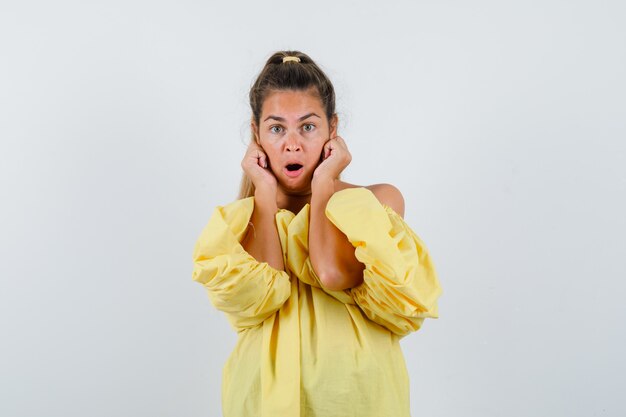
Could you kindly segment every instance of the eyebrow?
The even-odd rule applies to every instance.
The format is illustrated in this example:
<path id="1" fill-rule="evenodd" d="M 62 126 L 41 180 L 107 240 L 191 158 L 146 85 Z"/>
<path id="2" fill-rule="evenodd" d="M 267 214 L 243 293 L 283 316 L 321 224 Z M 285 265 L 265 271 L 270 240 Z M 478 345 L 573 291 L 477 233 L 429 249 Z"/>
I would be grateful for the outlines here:
<path id="1" fill-rule="evenodd" d="M 285 118 L 277 116 L 271 115 L 270 115 L 263 121 L 266 121 L 270 119 L 272 119 L 282 122 L 286 121 L 285 120 Z M 315 117 L 321 118 L 320 116 L 315 113 L 309 113 L 299 118 L 298 121 L 302 121 L 312 116 L 317 116 Z"/>

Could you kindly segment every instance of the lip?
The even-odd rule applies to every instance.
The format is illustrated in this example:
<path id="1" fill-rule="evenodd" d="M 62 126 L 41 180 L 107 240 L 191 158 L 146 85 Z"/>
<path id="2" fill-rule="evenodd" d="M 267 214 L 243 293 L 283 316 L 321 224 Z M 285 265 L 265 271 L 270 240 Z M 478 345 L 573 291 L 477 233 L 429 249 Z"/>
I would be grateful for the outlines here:
<path id="1" fill-rule="evenodd" d="M 293 178 L 297 177 L 302 174 L 303 170 L 304 172 L 304 168 L 303 166 L 299 169 L 295 171 L 289 171 L 286 166 L 283 168 L 283 172 L 289 177 Z"/>
<path id="2" fill-rule="evenodd" d="M 291 178 L 295 178 L 299 176 L 303 173 L 304 169 L 304 163 L 299 160 L 294 160 L 296 159 L 292 160 L 289 160 L 284 164 L 283 171 L 287 176 Z M 301 168 L 295 171 L 289 171 L 287 168 L 288 165 L 292 165 L 293 164 L 297 164 L 301 165 Z"/>

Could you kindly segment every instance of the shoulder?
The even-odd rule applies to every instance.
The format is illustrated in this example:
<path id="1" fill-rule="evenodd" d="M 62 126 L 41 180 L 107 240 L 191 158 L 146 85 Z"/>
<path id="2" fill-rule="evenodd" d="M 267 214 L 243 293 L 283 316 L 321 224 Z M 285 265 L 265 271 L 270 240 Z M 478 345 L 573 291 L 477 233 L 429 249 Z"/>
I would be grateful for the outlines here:
<path id="1" fill-rule="evenodd" d="M 381 204 L 383 204 L 391 208 L 402 217 L 404 217 L 405 204 L 403 196 L 399 189 L 391 184 L 382 183 L 362 187 L 371 191 Z M 360 186 L 343 182 L 339 182 L 336 188 L 336 192 L 342 189 L 360 187 Z"/>
<path id="2" fill-rule="evenodd" d="M 394 210 L 398 214 L 402 217 L 404 217 L 405 204 L 403 195 L 398 188 L 391 184 L 383 183 L 381 184 L 375 184 L 364 187 L 371 191 L 376 196 L 380 203 L 388 206 Z"/>

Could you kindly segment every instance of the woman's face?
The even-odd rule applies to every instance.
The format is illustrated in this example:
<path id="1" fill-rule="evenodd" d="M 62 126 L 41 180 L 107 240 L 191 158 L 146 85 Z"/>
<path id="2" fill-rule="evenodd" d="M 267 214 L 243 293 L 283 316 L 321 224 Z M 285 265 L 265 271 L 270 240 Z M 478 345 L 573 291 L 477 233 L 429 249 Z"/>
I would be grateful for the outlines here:
<path id="1" fill-rule="evenodd" d="M 277 179 L 279 186 L 286 192 L 309 192 L 313 173 L 321 161 L 324 144 L 332 137 L 336 136 L 337 119 L 335 115 L 329 124 L 321 101 L 315 88 L 303 91 L 289 90 L 278 90 L 269 93 L 263 103 L 258 127 L 253 123 L 252 127 L 258 144 L 263 148 L 269 160 L 269 167 Z"/>

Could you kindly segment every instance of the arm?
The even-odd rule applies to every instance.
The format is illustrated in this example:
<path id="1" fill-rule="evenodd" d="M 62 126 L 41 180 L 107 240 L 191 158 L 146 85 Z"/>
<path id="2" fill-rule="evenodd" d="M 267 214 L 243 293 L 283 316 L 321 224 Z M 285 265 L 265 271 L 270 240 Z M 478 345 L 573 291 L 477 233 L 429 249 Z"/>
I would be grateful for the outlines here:
<path id="1" fill-rule="evenodd" d="M 249 146 L 241 164 L 242 167 L 255 186 L 254 208 L 246 234 L 240 245 L 259 262 L 266 262 L 276 270 L 284 270 L 283 253 L 275 221 L 275 216 L 278 210 L 276 201 L 277 183 L 276 179 L 267 166 L 267 157 L 264 151 L 256 142 L 252 141 Z"/>
<path id="2" fill-rule="evenodd" d="M 226 313 L 227 317 L 234 328 L 240 330 L 258 325 L 277 311 L 290 296 L 290 283 L 288 274 L 284 271 L 275 269 L 265 262 L 258 262 L 240 244 L 248 226 L 254 206 L 253 198 L 246 198 L 216 209 L 196 243 L 193 255 L 194 267 L 192 276 L 194 280 L 204 286 L 213 305 L 218 309 Z"/>
<path id="3" fill-rule="evenodd" d="M 239 200 L 227 206 L 217 208 L 197 241 L 193 256 L 194 264 L 193 279 L 203 285 L 207 290 L 210 300 L 217 309 L 224 311 L 235 329 L 240 330 L 258 325 L 277 311 L 290 295 L 290 282 L 288 274 L 284 270 L 283 255 L 275 220 L 276 208 L 276 178 L 266 169 L 266 154 L 253 142 L 249 147 L 241 163 L 242 167 L 255 186 L 255 196 Z"/>
<path id="4" fill-rule="evenodd" d="M 365 265 L 356 258 L 354 248 L 345 234 L 338 229 L 328 218 L 325 213 L 327 204 L 334 191 L 333 183 L 329 181 L 322 182 L 318 180 L 315 184 L 311 201 L 311 211 L 309 237 L 309 247 L 311 262 L 317 275 L 325 288 L 332 290 L 341 290 L 356 287 L 362 283 Z M 387 205 L 402 217 L 404 213 L 404 200 L 400 191 L 395 187 L 389 184 L 379 184 L 372 187 L 372 192 L 382 204 Z"/>
<path id="5" fill-rule="evenodd" d="M 312 190 L 309 232 L 309 255 L 311 264 L 323 287 L 330 290 L 341 290 L 357 286 L 362 282 L 364 265 L 357 260 L 354 254 L 354 249 L 344 234 L 330 222 L 325 213 L 327 204 L 334 192 L 334 184 L 339 175 L 351 161 L 351 155 L 343 139 L 339 135 L 327 141 L 323 149 L 323 160 L 315 170 L 311 186 Z"/>
<path id="6" fill-rule="evenodd" d="M 350 294 L 368 318 L 398 335 L 403 336 L 420 328 L 425 318 L 438 318 L 438 309 L 437 300 L 442 292 L 434 266 L 426 247 L 419 237 L 414 233 L 398 213 L 388 205 L 383 205 L 371 190 L 364 188 L 351 188 L 336 192 L 330 199 L 326 208 L 326 214 L 330 221 L 345 234 L 355 249 L 355 257 L 365 265 L 363 284 L 350 289 Z"/>
<path id="7" fill-rule="evenodd" d="M 266 262 L 272 267 L 277 270 L 285 270 L 284 265 L 283 254 L 279 238 L 275 220 L 275 216 L 278 210 L 275 199 L 263 197 L 271 194 L 263 191 L 258 188 L 255 190 L 254 207 L 247 232 L 241 244 L 245 250 L 259 262 Z"/>
<path id="8" fill-rule="evenodd" d="M 314 271 L 325 288 L 332 290 L 342 290 L 362 284 L 364 265 L 355 258 L 354 248 L 343 233 L 331 223 L 325 214 L 326 206 L 334 191 L 334 180 L 318 180 L 312 184 L 312 191 L 309 233 L 309 254 Z"/>

